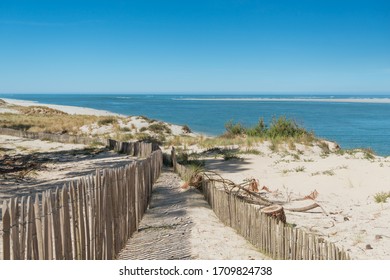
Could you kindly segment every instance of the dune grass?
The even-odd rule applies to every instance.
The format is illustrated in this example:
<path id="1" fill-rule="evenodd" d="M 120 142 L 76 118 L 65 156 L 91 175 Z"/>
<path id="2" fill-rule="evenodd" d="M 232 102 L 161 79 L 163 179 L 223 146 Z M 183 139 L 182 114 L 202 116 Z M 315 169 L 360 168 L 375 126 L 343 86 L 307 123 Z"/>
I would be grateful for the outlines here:
<path id="1" fill-rule="evenodd" d="M 376 203 L 386 203 L 388 198 L 390 198 L 390 192 L 379 192 L 374 195 L 374 199 Z"/>
<path id="2" fill-rule="evenodd" d="M 28 115 L 22 114 L 15 114 L 5 113 L 0 115 L 0 122 L 2 127 L 17 129 L 33 132 L 61 133 L 67 133 L 72 135 L 76 135 L 80 134 L 80 128 L 84 125 L 88 125 L 96 122 L 100 119 L 103 119 L 104 117 L 91 116 L 83 115 L 50 115 L 50 116 L 39 114 Z"/>
<path id="3" fill-rule="evenodd" d="M 306 145 L 311 145 L 319 141 L 314 135 L 314 133 L 308 131 L 301 127 L 294 121 L 283 116 L 278 118 L 273 118 L 270 124 L 268 125 L 264 123 L 263 119 L 260 119 L 258 123 L 251 127 L 246 127 L 240 123 L 235 123 L 232 121 L 227 122 L 225 125 L 226 132 L 220 136 L 214 137 L 189 137 L 177 136 L 164 143 L 167 145 L 177 146 L 182 145 L 190 146 L 196 144 L 203 148 L 208 149 L 215 147 L 238 146 L 252 147 L 259 143 L 263 143 L 265 141 L 270 141 L 270 150 L 277 152 L 281 144 L 286 143 L 290 149 L 296 149 L 296 143 L 300 143 Z"/>

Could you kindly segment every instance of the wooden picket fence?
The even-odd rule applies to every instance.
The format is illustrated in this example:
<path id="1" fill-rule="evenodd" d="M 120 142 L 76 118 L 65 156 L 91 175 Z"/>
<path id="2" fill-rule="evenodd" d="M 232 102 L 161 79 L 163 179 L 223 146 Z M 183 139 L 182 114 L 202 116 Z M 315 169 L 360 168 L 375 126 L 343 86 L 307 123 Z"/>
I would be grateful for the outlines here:
<path id="1" fill-rule="evenodd" d="M 58 134 L 38 132 L 30 132 L 22 130 L 0 127 L 0 134 L 8 135 L 17 137 L 33 139 L 47 140 L 48 141 L 63 143 L 82 144 L 89 145 L 98 142 L 105 143 L 106 140 L 98 138 L 90 138 L 82 136 L 71 135 L 65 134 Z"/>
<path id="2" fill-rule="evenodd" d="M 122 142 L 111 139 L 104 139 L 95 137 L 93 138 L 81 136 L 64 134 L 59 134 L 47 133 L 39 132 L 39 133 L 7 128 L 0 127 L 0 134 L 8 135 L 18 137 L 24 138 L 45 140 L 49 141 L 62 143 L 83 144 L 88 145 L 98 143 L 104 144 L 110 149 L 120 153 L 124 153 L 132 156 L 141 157 L 145 157 L 149 156 L 152 152 L 159 149 L 158 144 L 143 141 L 131 142 Z"/>
<path id="3" fill-rule="evenodd" d="M 154 151 L 159 149 L 159 147 L 156 143 L 152 143 L 140 141 L 136 142 L 120 142 L 115 140 L 109 139 L 108 139 L 106 143 L 106 146 L 110 149 L 115 151 L 119 153 L 123 153 L 134 156 L 139 157 L 146 157 L 152 153 Z"/>
<path id="4" fill-rule="evenodd" d="M 204 180 L 202 183 L 202 191 L 206 199 L 213 210 L 218 217 L 224 224 L 233 228 L 257 248 L 262 252 L 274 259 L 291 260 L 350 260 L 349 254 L 342 249 L 340 249 L 333 243 L 327 241 L 316 235 L 283 223 L 274 218 L 268 216 L 261 212 L 261 207 L 244 201 L 233 193 L 226 192 L 224 188 L 218 188 L 213 181 Z M 177 162 L 174 168 L 181 177 L 186 176 L 187 168 Z M 172 162 L 176 162 L 173 158 Z"/>
<path id="5" fill-rule="evenodd" d="M 46 191 L 40 195 L 19 198 L 15 197 L 3 203 L 2 213 L 3 233 L 3 259 L 21 259 L 36 260 L 55 259 L 59 260 L 68 259 L 114 259 L 133 232 L 137 230 L 138 224 L 148 205 L 153 184 L 160 174 L 162 166 L 162 153 L 160 149 L 152 153 L 145 159 L 134 162 L 124 167 L 112 169 L 97 170 L 95 176 L 87 176 L 75 181 L 70 182 L 60 189 Z"/>

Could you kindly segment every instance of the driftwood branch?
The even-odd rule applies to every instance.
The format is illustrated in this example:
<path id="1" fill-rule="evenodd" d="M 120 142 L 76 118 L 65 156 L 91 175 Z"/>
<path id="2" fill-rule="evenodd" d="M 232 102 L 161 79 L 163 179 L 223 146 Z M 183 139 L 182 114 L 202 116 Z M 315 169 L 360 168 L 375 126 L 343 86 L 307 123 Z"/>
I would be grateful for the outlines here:
<path id="1" fill-rule="evenodd" d="M 314 203 L 308 206 L 297 208 L 286 208 L 286 210 L 293 212 L 306 212 L 310 210 L 314 209 L 318 207 L 322 209 L 323 213 L 327 216 L 329 215 L 327 213 L 324 209 L 324 208 L 317 203 Z"/>
<path id="2" fill-rule="evenodd" d="M 240 184 L 236 184 L 230 180 L 226 179 L 225 179 L 219 174 L 215 172 L 211 172 L 209 171 L 202 174 L 211 181 L 218 182 L 222 183 L 224 186 L 226 191 L 229 193 L 235 188 L 237 188 L 247 193 L 251 196 L 252 196 L 258 199 L 257 200 L 249 199 L 251 198 L 246 198 L 247 202 L 252 201 L 251 203 L 257 204 L 265 206 L 269 206 L 273 204 L 273 203 L 261 196 L 261 194 L 252 191 L 244 187 L 246 186 L 250 186 L 251 182 L 244 182 Z M 217 176 L 219 178 L 210 177 L 210 173 Z M 256 201 L 258 203 L 253 203 Z"/>

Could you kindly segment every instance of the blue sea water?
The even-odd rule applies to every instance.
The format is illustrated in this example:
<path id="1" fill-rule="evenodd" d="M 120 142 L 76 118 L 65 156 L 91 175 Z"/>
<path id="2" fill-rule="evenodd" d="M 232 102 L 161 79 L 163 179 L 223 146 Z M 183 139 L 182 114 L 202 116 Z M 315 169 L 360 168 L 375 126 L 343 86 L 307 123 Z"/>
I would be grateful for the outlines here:
<path id="1" fill-rule="evenodd" d="M 0 94 L 0 98 L 8 98 L 35 101 L 41 103 L 86 107 L 104 110 L 127 115 L 144 115 L 148 117 L 182 125 L 186 124 L 194 131 L 210 135 L 218 135 L 224 132 L 224 124 L 230 120 L 248 125 L 254 125 L 262 116 L 267 123 L 274 117 L 282 115 L 295 119 L 299 124 L 312 131 L 319 137 L 338 142 L 342 148 L 370 148 L 380 155 L 386 156 L 390 155 L 390 103 L 377 103 L 333 102 L 339 99 L 372 98 L 380 98 L 389 99 L 390 95 L 315 95 L 299 94 L 273 95 L 211 94 L 115 94 Z M 317 102 L 318 99 L 326 99 L 326 102 Z M 302 97 L 305 101 L 300 100 Z"/>

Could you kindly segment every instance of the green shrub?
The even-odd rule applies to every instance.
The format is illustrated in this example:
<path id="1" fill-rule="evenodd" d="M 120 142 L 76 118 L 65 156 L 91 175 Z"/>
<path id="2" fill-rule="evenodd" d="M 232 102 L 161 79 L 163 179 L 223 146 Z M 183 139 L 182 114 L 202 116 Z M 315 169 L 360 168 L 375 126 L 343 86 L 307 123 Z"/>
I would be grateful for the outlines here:
<path id="1" fill-rule="evenodd" d="M 266 135 L 267 131 L 267 127 L 265 123 L 263 118 L 260 118 L 258 122 L 255 126 L 247 128 L 246 131 L 246 135 L 254 137 L 262 137 Z"/>
<path id="2" fill-rule="evenodd" d="M 232 123 L 234 122 L 230 120 L 225 124 L 225 128 L 228 136 L 232 136 L 241 135 L 245 134 L 246 129 L 245 128 L 241 123 Z"/>
<path id="3" fill-rule="evenodd" d="M 310 134 L 303 128 L 299 127 L 297 123 L 294 120 L 288 119 L 284 116 L 282 116 L 277 119 L 275 118 L 272 119 L 270 127 L 267 131 L 267 136 L 270 138 L 294 138 Z"/>
<path id="4" fill-rule="evenodd" d="M 282 116 L 277 119 L 274 116 L 269 127 L 266 125 L 263 118 L 260 118 L 257 124 L 251 127 L 246 127 L 239 123 L 234 123 L 231 120 L 225 124 L 226 133 L 225 136 L 236 136 L 245 135 L 251 137 L 258 137 L 272 139 L 276 139 L 301 138 L 305 137 L 314 139 L 313 133 L 307 131 L 303 128 L 298 125 L 294 120 L 288 119 L 284 116 Z"/>

